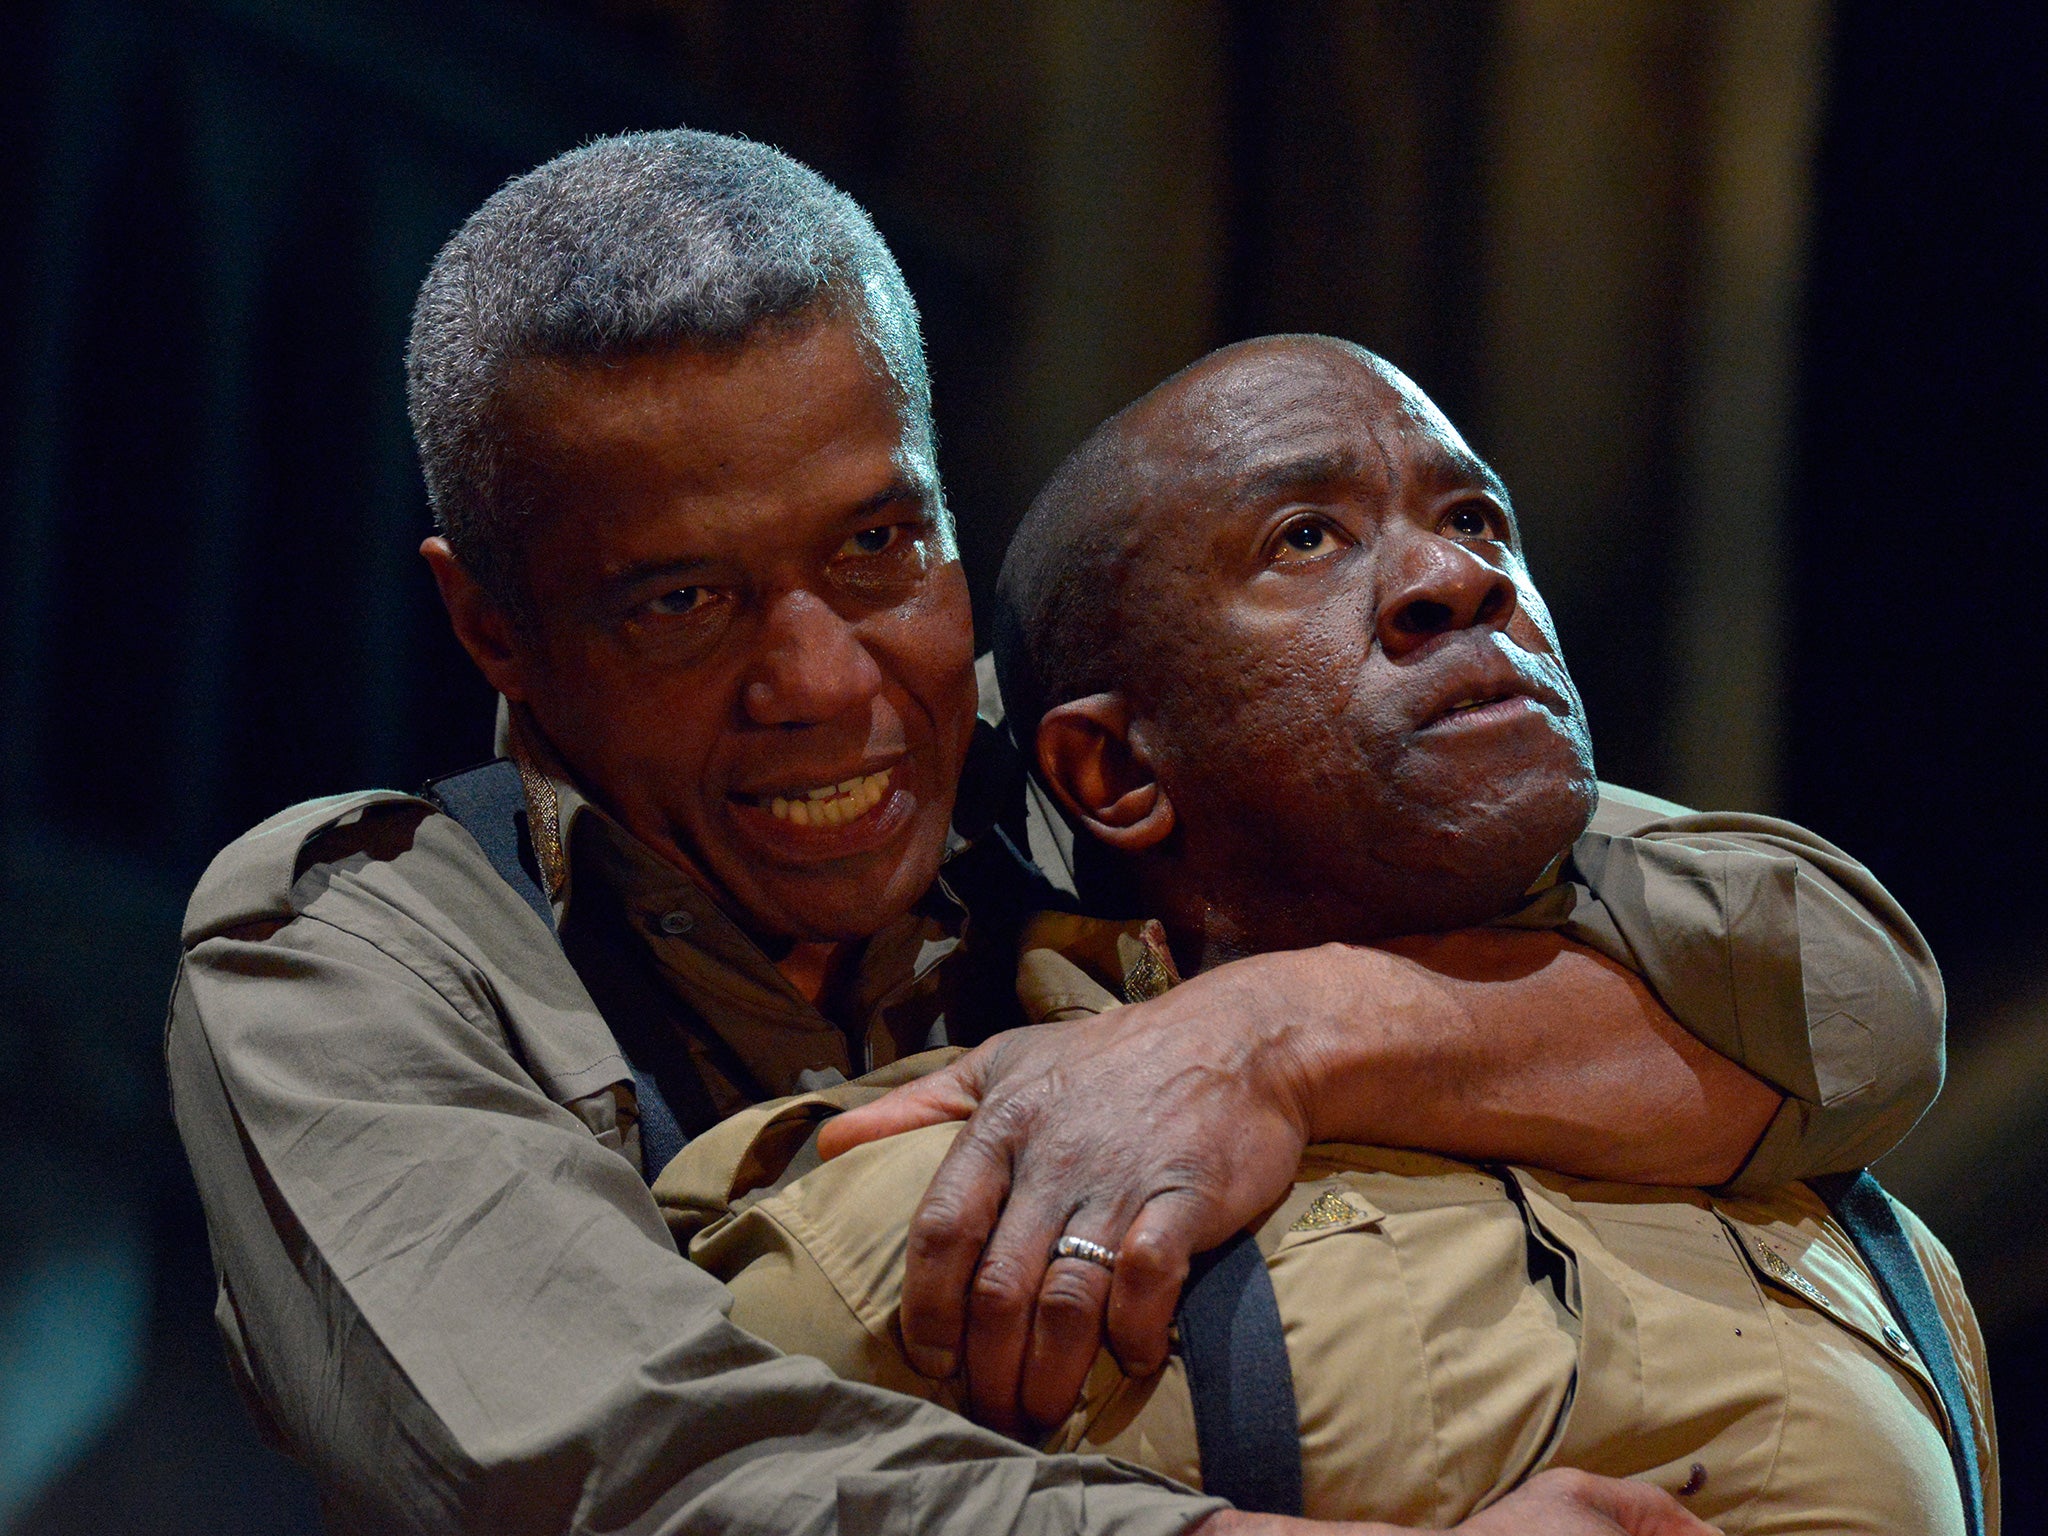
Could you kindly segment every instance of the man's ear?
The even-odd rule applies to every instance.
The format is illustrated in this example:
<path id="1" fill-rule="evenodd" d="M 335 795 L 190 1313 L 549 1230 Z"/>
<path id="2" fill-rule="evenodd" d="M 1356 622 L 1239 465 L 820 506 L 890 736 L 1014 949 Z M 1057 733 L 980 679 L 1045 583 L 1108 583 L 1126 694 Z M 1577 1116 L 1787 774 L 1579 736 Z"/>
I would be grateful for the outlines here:
<path id="1" fill-rule="evenodd" d="M 430 568 L 458 639 L 495 690 L 512 700 L 523 702 L 528 695 L 527 654 L 512 620 L 466 569 L 444 537 L 429 536 L 419 549 Z"/>
<path id="2" fill-rule="evenodd" d="M 1176 822 L 1171 802 L 1152 770 L 1147 753 L 1132 735 L 1129 708 L 1118 693 L 1100 693 L 1061 704 L 1042 717 L 1036 737 L 1039 768 L 1061 805 L 1101 842 L 1122 853 L 1133 854 L 1155 847 L 1170 834 Z"/>

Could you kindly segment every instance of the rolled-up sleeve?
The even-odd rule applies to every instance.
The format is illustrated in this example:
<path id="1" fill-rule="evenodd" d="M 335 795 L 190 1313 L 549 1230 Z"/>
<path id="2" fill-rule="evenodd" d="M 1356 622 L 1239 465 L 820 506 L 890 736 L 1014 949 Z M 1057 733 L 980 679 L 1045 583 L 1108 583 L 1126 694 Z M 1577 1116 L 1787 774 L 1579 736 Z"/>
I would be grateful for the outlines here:
<path id="1" fill-rule="evenodd" d="M 241 923 L 190 942 L 173 997 L 166 1041 L 176 1117 L 204 1200 L 221 1285 L 219 1315 L 234 1371 L 270 1437 L 316 1472 L 331 1529 L 369 1532 L 1109 1532 L 1168 1536 L 1224 1506 L 1106 1458 L 1040 1456 L 930 1404 L 835 1377 L 815 1360 L 784 1355 L 728 1322 L 729 1293 L 679 1255 L 637 1170 L 543 1088 L 498 1017 L 490 981 L 395 910 L 388 925 L 367 934 L 303 912 Z"/>
<path id="2" fill-rule="evenodd" d="M 1937 965 L 1912 920 L 1868 870 L 1826 840 L 1783 820 L 1744 814 L 1699 814 L 1604 785 L 1600 813 L 1569 855 L 1557 889 L 1533 903 L 1518 924 L 1552 926 L 1637 971 L 1676 1018 L 1700 1040 L 1782 1091 L 1787 1099 L 1731 1187 L 1749 1189 L 1865 1165 L 1898 1144 L 1933 1100 L 1943 1079 L 1944 992 Z"/>

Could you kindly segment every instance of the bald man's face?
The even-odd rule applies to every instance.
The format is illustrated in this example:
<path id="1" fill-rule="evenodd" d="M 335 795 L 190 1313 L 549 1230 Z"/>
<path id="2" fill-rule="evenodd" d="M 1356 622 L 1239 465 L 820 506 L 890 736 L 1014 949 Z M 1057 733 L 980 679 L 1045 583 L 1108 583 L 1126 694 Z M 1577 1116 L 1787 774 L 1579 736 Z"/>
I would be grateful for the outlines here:
<path id="1" fill-rule="evenodd" d="M 1128 574 L 1152 667 L 1138 714 L 1178 822 L 1188 874 L 1218 895 L 1233 889 L 1280 927 L 1251 947 L 1437 930 L 1489 919 L 1513 903 L 1583 828 L 1593 805 L 1594 777 L 1582 710 L 1498 483 L 1415 386 L 1337 343 L 1291 339 L 1235 347 L 1140 407 L 1132 424 L 1153 488 L 1139 511 Z"/>

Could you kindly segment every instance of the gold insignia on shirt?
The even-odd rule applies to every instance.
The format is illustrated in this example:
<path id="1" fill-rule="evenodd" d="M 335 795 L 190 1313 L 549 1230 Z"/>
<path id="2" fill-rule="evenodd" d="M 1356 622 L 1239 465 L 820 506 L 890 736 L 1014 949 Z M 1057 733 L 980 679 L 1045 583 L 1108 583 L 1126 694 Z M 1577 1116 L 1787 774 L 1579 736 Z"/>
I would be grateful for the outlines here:
<path id="1" fill-rule="evenodd" d="M 522 706 L 513 706 L 510 710 L 505 747 L 519 774 L 528 810 L 528 828 L 544 885 L 551 900 L 559 896 L 567 877 L 567 865 L 560 833 L 560 802 L 555 786 L 548 776 L 553 760 L 544 743 L 535 743 L 539 733 L 526 716 Z"/>
<path id="2" fill-rule="evenodd" d="M 1360 1213 L 1334 1191 L 1325 1190 L 1296 1219 L 1288 1229 L 1290 1233 L 1314 1231 L 1340 1225 L 1356 1219 Z"/>
<path id="3" fill-rule="evenodd" d="M 1826 1299 L 1816 1286 L 1773 1249 L 1758 1241 L 1756 1248 L 1762 1267 L 1775 1279 L 1816 1305 L 1825 1305 Z"/>
<path id="4" fill-rule="evenodd" d="M 529 811 L 529 825 L 536 855 L 551 898 L 560 892 L 566 873 L 566 863 L 560 839 L 558 795 L 549 779 L 521 754 L 514 757 L 524 789 Z"/>
<path id="5" fill-rule="evenodd" d="M 1118 957 L 1124 968 L 1124 992 L 1126 1001 L 1135 1004 L 1161 996 L 1180 981 L 1162 925 L 1156 920 L 1146 920 L 1136 932 L 1119 935 L 1117 942 Z"/>

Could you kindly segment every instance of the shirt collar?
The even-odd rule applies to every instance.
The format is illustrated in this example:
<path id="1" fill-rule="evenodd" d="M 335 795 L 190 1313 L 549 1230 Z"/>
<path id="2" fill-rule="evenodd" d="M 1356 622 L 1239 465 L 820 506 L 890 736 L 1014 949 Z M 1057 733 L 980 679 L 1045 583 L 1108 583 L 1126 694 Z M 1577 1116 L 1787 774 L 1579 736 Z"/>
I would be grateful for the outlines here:
<path id="1" fill-rule="evenodd" d="M 838 1072 L 850 1077 L 933 1044 L 923 992 L 931 991 L 940 967 L 957 951 L 968 913 L 944 882 L 937 882 L 912 911 L 879 931 L 865 946 L 842 996 L 847 1028 L 832 1022 L 810 1003 L 696 880 L 658 855 L 583 792 L 526 710 L 501 704 L 497 745 L 519 769 L 526 795 L 532 842 L 559 926 L 568 920 L 578 881 L 597 880 L 616 897 L 626 920 L 649 947 L 666 986 L 731 1047 L 762 1090 L 772 1095 L 796 1091 L 806 1074 Z"/>

